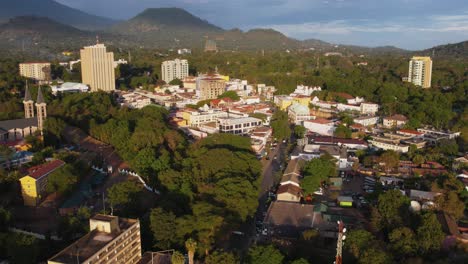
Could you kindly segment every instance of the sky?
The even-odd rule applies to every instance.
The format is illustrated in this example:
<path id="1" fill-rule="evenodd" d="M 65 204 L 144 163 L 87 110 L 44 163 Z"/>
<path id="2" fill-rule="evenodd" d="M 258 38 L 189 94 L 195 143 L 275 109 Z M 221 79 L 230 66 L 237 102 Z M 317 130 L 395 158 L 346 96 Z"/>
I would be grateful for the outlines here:
<path id="1" fill-rule="evenodd" d="M 337 44 L 347 44 L 373 47 L 390 45 L 411 50 L 426 49 L 436 45 L 459 42 L 468 40 L 468 0 L 55 0 L 61 3 L 84 11 L 88 13 L 118 19 L 127 19 L 132 17 L 147 8 L 156 7 L 178 7 L 183 8 L 195 15 L 225 29 L 239 28 L 243 30 L 248 30 L 254 28 L 272 28 L 279 31 L 288 36 L 299 39 L 318 39 Z"/>

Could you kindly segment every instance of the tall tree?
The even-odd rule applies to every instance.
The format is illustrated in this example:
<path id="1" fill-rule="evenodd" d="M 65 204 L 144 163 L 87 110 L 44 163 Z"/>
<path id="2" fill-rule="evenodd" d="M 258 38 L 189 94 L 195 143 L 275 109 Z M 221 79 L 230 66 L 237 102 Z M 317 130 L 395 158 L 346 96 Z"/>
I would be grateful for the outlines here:
<path id="1" fill-rule="evenodd" d="M 196 241 L 190 238 L 185 242 L 185 246 L 188 252 L 189 260 L 189 264 L 194 264 L 194 256 L 197 246 L 197 245 Z"/>
<path id="2" fill-rule="evenodd" d="M 441 246 L 442 241 L 445 236 L 435 214 L 431 212 L 428 212 L 422 215 L 421 223 L 417 230 L 417 237 L 419 244 L 419 249 L 422 254 L 427 254 L 439 251 Z"/>

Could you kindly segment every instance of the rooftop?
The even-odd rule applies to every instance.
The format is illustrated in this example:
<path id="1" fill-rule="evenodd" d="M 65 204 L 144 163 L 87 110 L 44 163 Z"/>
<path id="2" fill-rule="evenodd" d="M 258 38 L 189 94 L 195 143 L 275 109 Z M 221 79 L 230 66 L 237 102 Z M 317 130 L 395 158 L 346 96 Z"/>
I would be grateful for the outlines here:
<path id="1" fill-rule="evenodd" d="M 96 229 L 90 232 L 48 260 L 60 263 L 74 263 L 78 261 L 80 263 L 85 261 L 90 258 L 115 239 L 121 234 L 139 221 L 135 219 L 131 219 L 119 218 L 119 225 L 120 231 L 115 230 L 111 233 L 101 232 Z M 112 220 L 112 216 L 97 215 L 92 218 L 93 219 L 104 221 L 108 221 Z"/>
<path id="2" fill-rule="evenodd" d="M 408 120 L 406 116 L 398 114 L 395 115 L 383 118 L 386 119 L 391 120 L 402 121 L 406 121 Z"/>
<path id="3" fill-rule="evenodd" d="M 60 167 L 66 164 L 65 163 L 65 162 L 61 160 L 55 160 L 50 162 L 32 167 L 28 169 L 28 175 L 33 178 L 38 179 L 44 176 L 49 174 Z"/>
<path id="4" fill-rule="evenodd" d="M 277 189 L 277 194 L 288 193 L 299 196 L 301 196 L 302 192 L 302 189 L 299 187 L 293 184 L 287 184 L 279 186 L 278 191 Z"/>

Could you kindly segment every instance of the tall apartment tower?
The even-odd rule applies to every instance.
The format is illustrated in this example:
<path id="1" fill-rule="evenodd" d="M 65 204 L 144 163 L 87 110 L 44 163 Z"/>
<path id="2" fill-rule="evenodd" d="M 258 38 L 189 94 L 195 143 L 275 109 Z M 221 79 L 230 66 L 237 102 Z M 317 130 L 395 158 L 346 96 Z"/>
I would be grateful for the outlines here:
<path id="1" fill-rule="evenodd" d="M 90 219 L 90 232 L 48 260 L 48 264 L 88 263 L 110 264 L 121 263 L 129 264 L 136 263 L 141 259 L 141 247 L 140 224 L 137 219 L 126 219 L 113 216 L 98 214 Z"/>
<path id="2" fill-rule="evenodd" d="M 47 81 L 50 79 L 51 71 L 51 64 L 48 62 L 29 62 L 25 63 L 20 63 L 19 65 L 20 75 L 24 77 L 33 79 L 39 81 Z"/>
<path id="3" fill-rule="evenodd" d="M 36 102 L 36 110 L 37 114 L 38 128 L 41 132 L 43 131 L 44 123 L 47 117 L 46 104 L 40 87 L 39 86 L 38 94 Z"/>
<path id="4" fill-rule="evenodd" d="M 423 88 L 431 88 L 432 66 L 432 61 L 430 57 L 421 57 L 415 56 L 410 60 L 409 64 L 409 68 L 408 81 L 414 84 Z"/>
<path id="5" fill-rule="evenodd" d="M 177 78 L 177 79 L 182 80 L 189 75 L 189 68 L 188 61 L 186 60 L 174 59 L 176 60 L 164 61 L 161 66 L 162 77 L 162 81 L 163 80 L 167 83 Z"/>
<path id="6" fill-rule="evenodd" d="M 29 90 L 28 85 L 26 82 L 26 87 L 25 96 L 23 101 L 25 116 L 25 118 L 33 118 L 34 116 L 34 103 L 31 96 Z"/>
<path id="7" fill-rule="evenodd" d="M 114 56 L 112 52 L 107 52 L 104 44 L 98 44 L 97 45 L 84 47 L 80 52 L 81 60 L 82 82 L 90 86 L 92 92 L 101 91 L 110 92 L 115 90 L 115 83 L 114 60 Z"/>

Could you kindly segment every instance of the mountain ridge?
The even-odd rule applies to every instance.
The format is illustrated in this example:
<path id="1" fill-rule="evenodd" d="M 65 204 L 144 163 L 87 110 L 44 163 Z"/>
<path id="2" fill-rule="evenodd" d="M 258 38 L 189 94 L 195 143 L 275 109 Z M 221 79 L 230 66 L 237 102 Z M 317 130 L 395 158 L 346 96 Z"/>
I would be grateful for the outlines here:
<path id="1" fill-rule="evenodd" d="M 90 14 L 77 9 L 72 8 L 52 0 L 13 0 L 2 3 L 2 7 L 0 10 L 0 21 L 7 23 L 9 19 L 20 16 L 31 16 L 46 17 L 60 23 L 78 28 L 82 30 L 101 30 L 117 22 L 117 20 L 102 17 Z"/>

